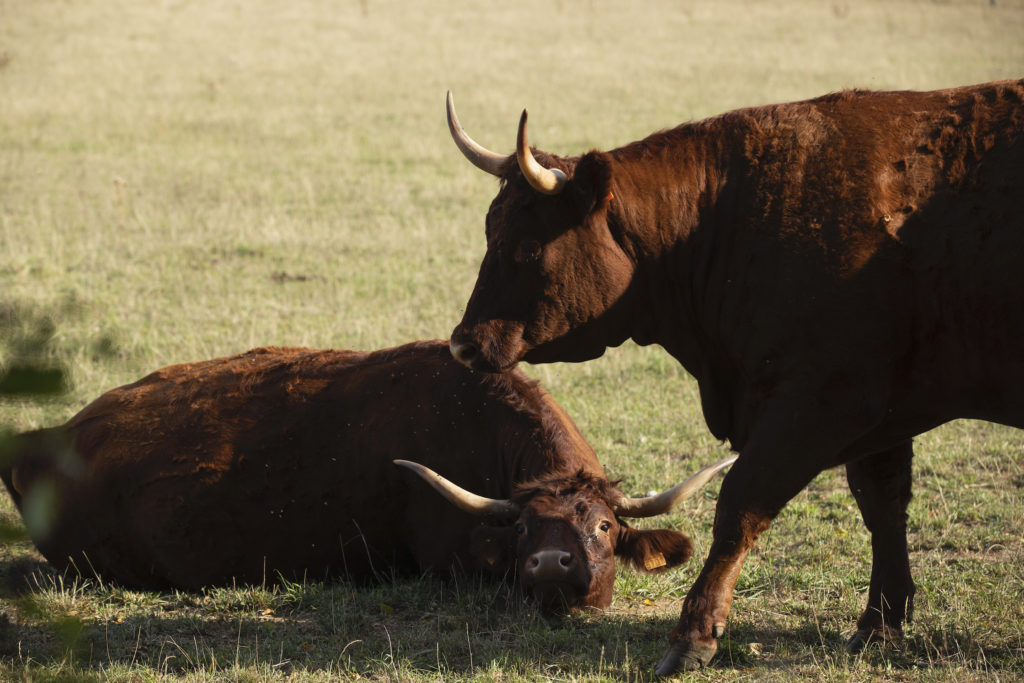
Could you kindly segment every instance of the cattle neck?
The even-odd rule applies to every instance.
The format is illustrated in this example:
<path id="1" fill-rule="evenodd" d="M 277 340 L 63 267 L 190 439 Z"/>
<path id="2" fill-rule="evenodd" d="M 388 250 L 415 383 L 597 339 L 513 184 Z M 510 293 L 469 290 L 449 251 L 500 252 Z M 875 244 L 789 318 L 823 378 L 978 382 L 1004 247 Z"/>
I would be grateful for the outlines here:
<path id="1" fill-rule="evenodd" d="M 658 301 L 660 306 L 640 305 L 629 306 L 634 312 L 629 335 L 639 344 L 660 344 L 700 381 L 709 372 L 708 359 L 715 357 L 714 322 L 709 319 L 714 307 L 708 296 L 707 284 L 712 275 L 714 257 L 721 241 L 714 212 L 728 174 L 730 143 L 724 139 L 723 125 L 716 118 L 658 133 L 608 153 L 612 166 L 612 192 L 615 198 L 609 207 L 609 227 L 635 263 L 636 273 L 628 298 L 638 302 Z"/>

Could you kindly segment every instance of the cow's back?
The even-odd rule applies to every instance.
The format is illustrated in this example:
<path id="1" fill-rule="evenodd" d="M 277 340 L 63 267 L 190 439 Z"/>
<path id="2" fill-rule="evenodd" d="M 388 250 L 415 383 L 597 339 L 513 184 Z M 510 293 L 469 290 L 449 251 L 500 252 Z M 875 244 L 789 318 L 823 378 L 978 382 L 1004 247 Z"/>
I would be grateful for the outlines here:
<path id="1" fill-rule="evenodd" d="M 59 477 L 60 514 L 54 532 L 36 544 L 50 561 L 62 567 L 71 553 L 83 572 L 92 570 L 130 585 L 193 587 L 224 582 L 273 580 L 277 571 L 319 578 L 329 575 L 369 576 L 377 572 L 474 564 L 466 548 L 475 519 L 439 500 L 434 492 L 391 462 L 397 458 L 416 460 L 482 495 L 509 496 L 515 464 L 539 457 L 550 440 L 530 402 L 543 402 L 541 391 L 522 375 L 493 377 L 471 373 L 453 361 L 444 342 L 424 342 L 372 353 L 267 348 L 216 360 L 168 367 L 100 397 L 65 424 L 86 478 Z M 31 470 L 53 473 L 41 454 L 23 464 L 22 489 Z"/>

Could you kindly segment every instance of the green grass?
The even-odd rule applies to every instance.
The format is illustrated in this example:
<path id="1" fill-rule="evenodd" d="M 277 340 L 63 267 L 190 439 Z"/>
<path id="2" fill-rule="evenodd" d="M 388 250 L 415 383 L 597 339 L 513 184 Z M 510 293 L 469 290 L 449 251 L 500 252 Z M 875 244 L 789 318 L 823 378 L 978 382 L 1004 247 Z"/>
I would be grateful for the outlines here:
<path id="1" fill-rule="evenodd" d="M 741 106 L 813 96 L 846 87 L 929 89 L 1024 75 L 1024 5 L 1020 2 L 604 2 L 395 2 L 169 2 L 0 0 L 0 363 L 39 352 L 69 369 L 69 391 L 46 401 L 0 401 L 0 426 L 18 430 L 62 422 L 100 393 L 166 364 L 223 355 L 265 344 L 374 348 L 447 335 L 460 317 L 483 252 L 482 218 L 497 185 L 464 161 L 449 139 L 442 108 L 445 89 L 453 89 L 462 121 L 476 140 L 510 152 L 519 110 L 531 107 L 531 141 L 559 154 L 613 147 L 655 130 Z M 549 624 L 499 583 L 402 578 L 373 587 L 314 583 L 219 588 L 197 593 L 137 593 L 53 573 L 25 541 L 11 540 L 0 551 L 0 679 L 249 681 L 379 679 L 448 680 L 649 680 L 699 562 L 657 577 L 621 570 L 613 609 Z M 720 657 L 695 680 L 1024 680 L 1024 434 L 992 425 L 960 421 L 919 438 L 910 539 L 919 600 L 906 647 L 849 657 L 841 646 L 862 606 L 869 576 L 869 540 L 840 472 L 825 472 L 785 510 L 745 565 Z M 660 488 L 725 452 L 704 427 L 693 381 L 661 350 L 627 345 L 587 364 L 528 367 L 566 407 L 630 493 Z M 706 553 L 715 500 L 713 488 L 660 522 L 692 533 L 700 559 Z M 4 496 L 1 521 L 20 524 Z"/>

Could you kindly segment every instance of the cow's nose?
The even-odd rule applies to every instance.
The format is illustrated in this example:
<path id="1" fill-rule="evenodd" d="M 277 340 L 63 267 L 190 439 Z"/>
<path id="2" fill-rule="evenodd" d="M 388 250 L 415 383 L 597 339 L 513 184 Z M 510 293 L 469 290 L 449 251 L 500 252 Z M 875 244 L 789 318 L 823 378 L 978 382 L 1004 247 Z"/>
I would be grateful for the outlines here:
<path id="1" fill-rule="evenodd" d="M 450 342 L 450 351 L 453 357 L 459 362 L 467 367 L 472 368 L 474 362 L 479 355 L 479 349 L 473 342 L 460 342 L 453 339 Z"/>
<path id="2" fill-rule="evenodd" d="M 563 577 L 572 569 L 574 557 L 570 552 L 554 549 L 547 549 L 532 554 L 525 563 L 525 570 L 535 581 L 546 580 L 555 580 Z"/>

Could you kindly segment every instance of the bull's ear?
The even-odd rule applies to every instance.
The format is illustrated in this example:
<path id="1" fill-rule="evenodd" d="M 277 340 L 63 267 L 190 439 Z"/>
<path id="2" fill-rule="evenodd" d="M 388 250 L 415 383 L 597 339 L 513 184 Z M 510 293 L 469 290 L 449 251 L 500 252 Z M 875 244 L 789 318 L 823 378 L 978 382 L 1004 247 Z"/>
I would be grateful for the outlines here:
<path id="1" fill-rule="evenodd" d="M 610 160 L 607 154 L 595 150 L 584 155 L 578 163 L 571 179 L 568 184 L 568 193 L 580 212 L 581 216 L 585 216 L 598 209 L 610 200 L 611 170 Z"/>
<path id="2" fill-rule="evenodd" d="M 638 569 L 650 572 L 654 572 L 673 568 L 685 562 L 691 556 L 693 547 L 689 538 L 680 532 L 665 529 L 653 530 L 634 529 L 621 524 L 615 550 L 615 554 L 630 562 Z"/>
<path id="3" fill-rule="evenodd" d="M 479 525 L 471 532 L 469 550 L 470 554 L 478 561 L 480 566 L 487 571 L 499 575 L 503 575 L 513 570 L 514 566 L 516 535 L 510 526 L 497 526 Z"/>

